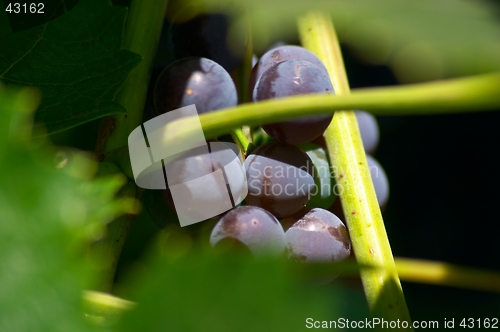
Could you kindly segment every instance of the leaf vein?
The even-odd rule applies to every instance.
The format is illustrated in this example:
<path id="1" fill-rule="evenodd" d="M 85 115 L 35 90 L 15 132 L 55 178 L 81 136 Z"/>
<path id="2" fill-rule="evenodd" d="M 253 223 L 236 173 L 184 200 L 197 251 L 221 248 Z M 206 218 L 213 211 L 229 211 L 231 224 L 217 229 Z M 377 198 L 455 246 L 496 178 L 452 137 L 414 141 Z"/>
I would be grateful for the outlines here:
<path id="1" fill-rule="evenodd" d="M 43 30 L 40 34 L 39 38 L 36 40 L 34 42 L 31 48 L 24 54 L 11 64 L 4 72 L 0 74 L 0 77 L 2 77 L 6 74 L 18 63 L 25 58 L 28 54 L 32 52 L 33 50 L 43 38 L 46 31 L 47 24 L 44 24 L 44 26 Z"/>

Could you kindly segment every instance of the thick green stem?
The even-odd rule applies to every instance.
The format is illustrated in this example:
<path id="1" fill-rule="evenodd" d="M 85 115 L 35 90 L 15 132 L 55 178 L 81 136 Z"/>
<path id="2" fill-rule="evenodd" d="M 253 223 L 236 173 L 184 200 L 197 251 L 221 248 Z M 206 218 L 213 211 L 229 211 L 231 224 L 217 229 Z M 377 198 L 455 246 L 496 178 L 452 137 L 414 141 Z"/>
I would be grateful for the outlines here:
<path id="1" fill-rule="evenodd" d="M 129 75 L 116 100 L 127 110 L 126 114 L 122 114 L 106 119 L 101 127 L 96 152 L 99 157 L 106 156 L 112 151 L 127 145 L 128 141 L 128 136 L 135 128 L 141 124 L 153 59 L 155 54 L 163 23 L 168 0 L 131 0 L 124 36 L 124 48 L 141 55 L 143 60 Z M 100 269 L 101 278 L 98 288 L 104 291 L 111 291 L 117 263 L 130 228 L 135 216 L 127 215 L 114 220 L 108 227 L 108 235 L 104 241 L 97 246 L 96 251 L 102 253 L 104 261 L 104 268 Z M 130 169 L 130 161 L 126 158 L 118 158 L 117 162 L 119 167 L 125 172 Z"/>
<path id="2" fill-rule="evenodd" d="M 114 117 L 114 128 L 106 139 L 104 145 L 103 154 L 119 147 L 127 145 L 128 140 L 128 136 L 137 126 L 141 125 L 143 113 L 152 66 L 152 62 L 154 58 L 164 19 L 168 0 L 132 0 L 129 10 L 124 36 L 124 48 L 142 56 L 143 60 L 129 75 L 123 87 L 118 94 L 116 101 L 120 103 L 126 110 L 126 114 L 121 114 Z"/>
<path id="3" fill-rule="evenodd" d="M 411 321 L 397 272 L 367 163 L 365 154 L 356 118 L 354 111 L 336 111 L 331 124 L 325 133 L 325 137 L 331 161 L 335 170 L 335 177 L 337 184 L 343 189 L 340 197 L 356 258 L 359 264 L 380 267 L 376 269 L 361 269 L 360 273 L 371 314 L 375 317 L 384 318 L 390 321 Z M 331 79 L 336 95 L 350 95 L 350 90 L 344 66 L 340 46 L 333 25 L 329 16 L 321 13 L 312 12 L 299 19 L 299 31 L 303 46 L 314 52 L 323 62 Z"/>

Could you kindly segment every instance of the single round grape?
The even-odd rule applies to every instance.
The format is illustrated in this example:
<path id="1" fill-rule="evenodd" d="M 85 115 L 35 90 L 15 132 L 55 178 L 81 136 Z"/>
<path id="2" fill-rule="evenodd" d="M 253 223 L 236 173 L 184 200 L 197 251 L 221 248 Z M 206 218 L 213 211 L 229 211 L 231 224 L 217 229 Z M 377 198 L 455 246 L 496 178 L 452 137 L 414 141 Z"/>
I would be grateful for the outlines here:
<path id="1" fill-rule="evenodd" d="M 230 19 L 226 14 L 220 13 L 202 13 L 184 22 L 171 24 L 171 33 L 174 53 L 177 58 L 181 58 L 190 56 L 203 57 L 213 60 L 229 71 L 236 69 L 242 62 L 248 45 L 248 33 L 242 29 L 235 30 L 238 26 L 231 27 L 231 23 Z M 183 10 L 190 10 L 188 8 Z"/>
<path id="2" fill-rule="evenodd" d="M 326 72 L 310 62 L 299 60 L 287 60 L 279 63 L 273 66 L 263 73 L 257 82 L 253 91 L 253 102 L 289 96 L 317 93 L 318 94 L 329 94 L 333 93 L 333 88 L 330 80 Z M 300 144 L 309 142 L 320 136 L 326 129 L 331 121 L 333 115 L 323 115 L 321 116 L 309 116 L 265 125 L 261 127 L 271 136 L 277 140 L 291 144 Z"/>
<path id="3" fill-rule="evenodd" d="M 269 211 L 274 215 L 279 218 L 287 216 L 299 211 L 309 201 L 311 193 L 314 189 L 314 182 L 312 164 L 311 159 L 297 147 L 292 145 L 280 142 L 272 142 L 261 146 L 254 150 L 251 154 L 247 156 L 245 163 L 246 174 L 248 186 L 248 194 L 245 200 L 248 204 L 261 207 Z"/>
<path id="4" fill-rule="evenodd" d="M 277 43 L 270 47 L 269 51 L 266 52 L 253 67 L 250 77 L 249 86 L 249 91 L 252 92 L 257 81 L 265 71 L 280 62 L 288 60 L 303 60 L 314 64 L 326 72 L 326 69 L 320 59 L 312 52 L 302 47 L 293 45 L 282 45 L 282 43 Z"/>
<path id="5" fill-rule="evenodd" d="M 247 246 L 254 256 L 258 257 L 267 256 L 278 256 L 284 253 L 286 246 L 285 234 L 283 228 L 276 218 L 269 212 L 259 207 L 246 205 L 238 207 L 225 214 L 218 222 L 211 233 L 210 240 L 211 245 L 214 246 L 220 241 L 229 238 L 237 240 Z"/>
<path id="6" fill-rule="evenodd" d="M 369 113 L 361 110 L 356 110 L 355 113 L 357 119 L 358 125 L 362 139 L 364 148 L 366 153 L 373 154 L 378 146 L 379 138 L 379 129 L 377 121 L 375 117 Z"/>
<path id="7" fill-rule="evenodd" d="M 375 190 L 379 206 L 383 207 L 387 204 L 389 196 L 389 182 L 386 174 L 384 170 L 378 161 L 369 155 L 366 155 L 368 165 L 371 175 L 372 180 Z"/>
<path id="8" fill-rule="evenodd" d="M 229 74 L 226 70 L 214 61 L 204 58 L 191 57 L 175 61 L 162 71 L 155 86 L 154 97 L 154 104 L 156 112 L 159 114 L 165 113 L 178 108 L 195 104 L 199 114 L 201 114 L 220 109 L 235 106 L 238 101 L 236 87 Z"/>
<path id="9" fill-rule="evenodd" d="M 287 243 L 287 252 L 289 259 L 300 262 L 315 262 L 320 263 L 339 262 L 349 257 L 351 250 L 351 244 L 347 230 L 345 226 L 339 218 L 329 211 L 319 208 L 314 208 L 302 217 L 285 232 Z"/>

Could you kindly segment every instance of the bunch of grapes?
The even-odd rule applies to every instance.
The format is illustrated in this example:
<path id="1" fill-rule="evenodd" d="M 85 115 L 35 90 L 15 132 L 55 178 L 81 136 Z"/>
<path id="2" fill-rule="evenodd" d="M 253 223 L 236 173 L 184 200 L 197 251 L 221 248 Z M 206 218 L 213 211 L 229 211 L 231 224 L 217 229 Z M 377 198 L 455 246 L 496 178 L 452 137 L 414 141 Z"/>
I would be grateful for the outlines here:
<path id="1" fill-rule="evenodd" d="M 251 149 L 244 151 L 248 194 L 243 204 L 220 216 L 211 233 L 210 242 L 213 247 L 231 241 L 244 246 L 255 256 L 285 256 L 292 261 L 303 262 L 338 262 L 351 256 L 351 245 L 347 229 L 343 221 L 332 212 L 338 210 L 339 204 L 335 198 L 341 193 L 334 180 L 333 168 L 327 155 L 323 134 L 332 120 L 333 115 L 303 117 L 264 125 L 260 128 L 253 128 L 248 137 Z M 237 45 L 241 50 L 235 54 L 225 43 L 229 31 L 229 18 L 220 13 L 198 15 L 181 23 L 173 23 L 170 30 L 174 53 L 178 58 L 167 66 L 161 65 L 154 70 L 149 95 L 151 100 L 144 115 L 150 118 L 194 103 L 201 114 L 238 105 L 238 90 L 233 78 L 236 69 L 241 65 L 248 43 L 245 39 Z M 325 66 L 315 54 L 299 46 L 282 45 L 268 50 L 254 65 L 247 85 L 239 89 L 247 89 L 252 102 L 306 94 L 317 94 L 334 95 L 334 90 Z M 379 137 L 378 125 L 375 118 L 367 112 L 355 111 L 366 153 L 374 154 Z M 388 183 L 383 169 L 373 157 L 367 155 L 369 165 L 379 204 L 385 205 L 388 198 Z M 194 158 L 180 159 L 175 165 L 183 172 L 197 174 L 202 170 L 207 173 L 213 170 L 210 154 L 202 154 Z M 207 204 L 215 204 L 217 198 L 210 194 L 210 188 L 206 188 Z M 173 207 L 167 190 L 162 197 Z"/>

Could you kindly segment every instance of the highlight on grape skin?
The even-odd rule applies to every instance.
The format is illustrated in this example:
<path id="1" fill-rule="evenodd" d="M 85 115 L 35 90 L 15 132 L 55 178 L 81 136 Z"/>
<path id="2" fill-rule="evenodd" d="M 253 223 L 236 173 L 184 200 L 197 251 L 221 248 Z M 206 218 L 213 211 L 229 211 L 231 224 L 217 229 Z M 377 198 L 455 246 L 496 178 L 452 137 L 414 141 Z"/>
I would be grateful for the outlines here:
<path id="1" fill-rule="evenodd" d="M 339 262 L 349 257 L 351 250 L 351 244 L 347 230 L 345 226 L 339 218 L 329 211 L 319 208 L 314 208 L 303 216 L 286 231 L 287 247 L 288 258 L 295 261 L 308 263 L 312 262 L 321 263 Z"/>
<path id="2" fill-rule="evenodd" d="M 285 251 L 286 245 L 285 234 L 283 228 L 277 219 L 269 212 L 259 207 L 246 205 L 238 207 L 225 214 L 217 223 L 213 229 L 210 238 L 210 243 L 213 247 L 225 239 L 234 239 L 242 243 L 251 251 L 254 256 L 259 257 L 269 256 L 274 257 L 281 256 Z"/>
<path id="3" fill-rule="evenodd" d="M 312 191 L 316 189 L 313 176 L 312 161 L 307 155 L 295 146 L 279 142 L 271 142 L 260 147 L 253 151 L 247 158 L 245 162 L 246 175 L 248 186 L 248 194 L 246 198 L 246 202 L 251 205 L 259 206 L 269 211 L 277 217 L 281 218 L 292 214 L 302 209 L 309 200 L 311 196 Z"/>

